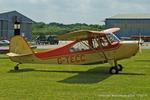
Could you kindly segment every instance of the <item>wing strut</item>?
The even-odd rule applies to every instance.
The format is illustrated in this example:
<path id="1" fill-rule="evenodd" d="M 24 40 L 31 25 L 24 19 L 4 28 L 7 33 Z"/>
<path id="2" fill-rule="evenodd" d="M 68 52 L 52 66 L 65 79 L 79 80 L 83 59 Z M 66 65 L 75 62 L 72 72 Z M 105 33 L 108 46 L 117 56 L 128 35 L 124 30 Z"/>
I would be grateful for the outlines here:
<path id="1" fill-rule="evenodd" d="M 97 44 L 98 43 L 103 54 L 107 62 L 108 59 L 106 55 L 104 49 L 103 51 L 103 47 L 101 43 L 99 43 L 101 42 L 97 40 L 98 39 L 100 38 L 99 35 L 97 39 L 96 38 Z"/>
<path id="2" fill-rule="evenodd" d="M 107 62 L 108 59 L 102 47 L 102 44 L 100 42 L 100 40 L 99 42 L 96 38 L 96 40 L 98 43 L 102 52 L 105 59 Z M 82 41 L 81 40 L 82 43 L 91 49 L 96 52 L 98 52 L 98 53 L 100 56 L 99 51 L 96 50 L 89 45 L 88 45 Z"/>

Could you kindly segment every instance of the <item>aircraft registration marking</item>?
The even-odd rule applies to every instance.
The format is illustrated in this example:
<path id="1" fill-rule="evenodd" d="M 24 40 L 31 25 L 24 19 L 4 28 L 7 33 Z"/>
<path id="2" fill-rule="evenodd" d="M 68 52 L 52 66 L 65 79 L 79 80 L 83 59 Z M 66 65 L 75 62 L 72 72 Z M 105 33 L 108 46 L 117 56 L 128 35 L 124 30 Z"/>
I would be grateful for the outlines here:
<path id="1" fill-rule="evenodd" d="M 65 56 L 57 58 L 58 65 L 59 64 L 67 64 L 76 63 L 80 63 L 85 61 L 85 55 L 83 54 L 77 54 L 79 55 L 75 55 Z"/>

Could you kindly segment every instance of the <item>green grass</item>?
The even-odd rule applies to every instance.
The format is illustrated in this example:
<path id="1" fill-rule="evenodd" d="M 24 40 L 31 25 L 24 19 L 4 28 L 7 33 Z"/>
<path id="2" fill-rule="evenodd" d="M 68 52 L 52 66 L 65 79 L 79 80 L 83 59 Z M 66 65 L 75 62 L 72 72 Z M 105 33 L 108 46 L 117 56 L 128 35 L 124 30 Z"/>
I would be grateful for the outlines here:
<path id="1" fill-rule="evenodd" d="M 18 72 L 11 71 L 16 64 L 8 59 L 7 60 L 5 55 L 0 55 L 0 100 L 121 100 L 149 100 L 150 98 L 150 50 L 143 50 L 143 53 L 129 59 L 118 62 L 124 66 L 124 70 L 117 75 L 111 75 L 107 73 L 110 64 L 88 65 L 64 65 L 60 66 L 56 65 L 38 65 L 26 64 L 20 65 L 21 70 Z"/>

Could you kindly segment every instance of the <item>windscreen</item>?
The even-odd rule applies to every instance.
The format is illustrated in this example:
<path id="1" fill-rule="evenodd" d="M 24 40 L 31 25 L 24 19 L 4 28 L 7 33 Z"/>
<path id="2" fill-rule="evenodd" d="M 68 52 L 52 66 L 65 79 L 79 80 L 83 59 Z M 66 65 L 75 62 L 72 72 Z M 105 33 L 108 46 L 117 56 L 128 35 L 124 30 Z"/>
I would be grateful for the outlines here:
<path id="1" fill-rule="evenodd" d="M 119 42 L 120 41 L 119 38 L 117 38 L 113 33 L 109 33 L 106 35 L 108 39 L 111 43 L 114 42 Z"/>

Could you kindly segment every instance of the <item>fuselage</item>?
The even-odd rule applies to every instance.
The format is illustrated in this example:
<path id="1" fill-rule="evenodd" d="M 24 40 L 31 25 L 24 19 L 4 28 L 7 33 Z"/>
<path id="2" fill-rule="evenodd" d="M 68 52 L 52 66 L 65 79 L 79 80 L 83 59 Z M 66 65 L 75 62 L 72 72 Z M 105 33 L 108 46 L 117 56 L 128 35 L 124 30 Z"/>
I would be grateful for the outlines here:
<path id="1" fill-rule="evenodd" d="M 60 47 L 56 49 L 39 52 L 33 52 L 33 54 L 24 56 L 12 57 L 10 57 L 11 59 L 12 60 L 19 63 L 24 63 L 47 64 L 84 64 L 101 63 L 105 63 L 109 60 L 111 60 L 113 59 L 117 61 L 120 60 L 132 57 L 133 56 L 137 53 L 139 48 L 138 41 L 120 41 L 114 42 L 110 44 L 107 46 L 99 48 L 89 48 L 89 49 L 72 52 L 71 50 L 72 46 L 76 44 L 78 42 L 76 41 L 73 42 L 64 46 Z"/>

